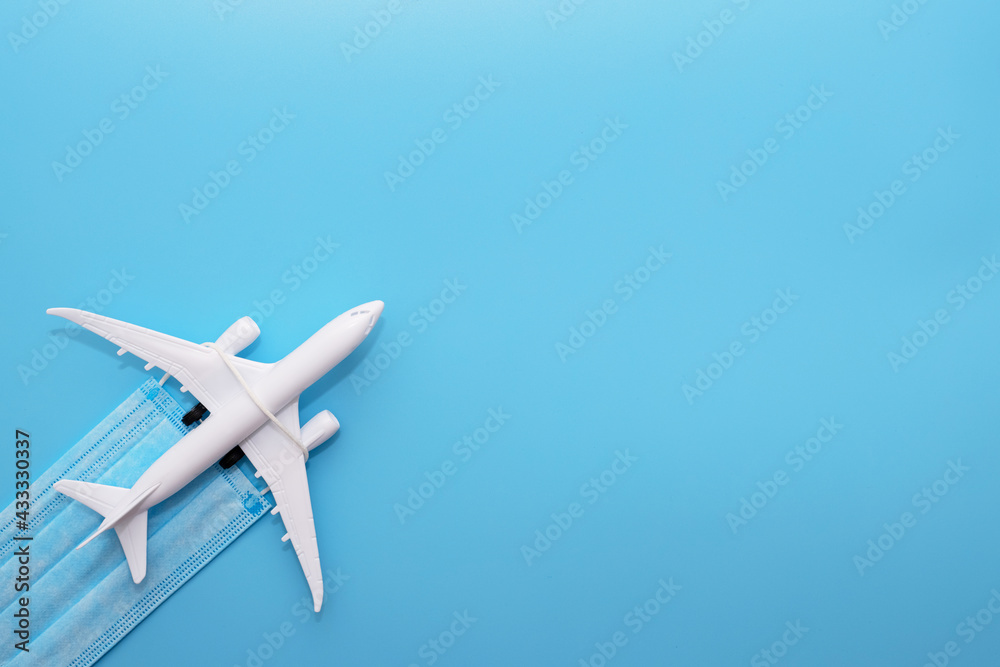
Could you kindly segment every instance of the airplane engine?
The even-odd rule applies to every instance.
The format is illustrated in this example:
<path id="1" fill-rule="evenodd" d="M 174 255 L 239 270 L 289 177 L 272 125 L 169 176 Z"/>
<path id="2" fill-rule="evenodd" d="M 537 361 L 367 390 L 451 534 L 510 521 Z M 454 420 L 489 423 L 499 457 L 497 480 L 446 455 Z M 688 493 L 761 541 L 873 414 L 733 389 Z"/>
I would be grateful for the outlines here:
<path id="1" fill-rule="evenodd" d="M 301 429 L 301 436 L 303 444 L 310 450 L 311 450 L 332 436 L 339 430 L 340 424 L 336 417 L 329 410 L 325 410 L 312 417 Z"/>
<path id="2" fill-rule="evenodd" d="M 254 320 L 248 316 L 244 316 L 238 320 L 225 331 L 215 343 L 226 353 L 235 355 L 244 349 L 254 341 L 260 335 L 260 329 Z"/>

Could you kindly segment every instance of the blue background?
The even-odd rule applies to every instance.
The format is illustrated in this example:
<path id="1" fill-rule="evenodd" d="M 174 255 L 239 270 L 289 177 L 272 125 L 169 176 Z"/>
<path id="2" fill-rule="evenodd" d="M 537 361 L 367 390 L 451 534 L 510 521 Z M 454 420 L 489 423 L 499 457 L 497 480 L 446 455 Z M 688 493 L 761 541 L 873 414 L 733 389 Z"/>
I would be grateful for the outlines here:
<path id="1" fill-rule="evenodd" d="M 1000 249 L 997 221 L 997 4 L 928 2 L 889 34 L 892 2 L 587 2 L 557 23 L 558 1 L 487 3 L 405 1 L 362 50 L 344 50 L 388 2 L 268 4 L 250 0 L 222 12 L 210 2 L 67 4 L 25 29 L 44 4 L 18 0 L 3 7 L 0 262 L 5 321 L 0 356 L 4 433 L 31 431 L 35 471 L 42 471 L 143 381 L 142 363 L 89 333 L 65 341 L 45 308 L 102 299 L 101 313 L 200 342 L 216 338 L 235 319 L 256 310 L 263 332 L 246 356 L 276 361 L 335 315 L 371 298 L 387 303 L 381 322 L 355 354 L 302 397 L 303 420 L 329 407 L 344 426 L 307 465 L 324 568 L 349 576 L 318 616 L 297 614 L 309 592 L 276 516 L 254 526 L 102 659 L 100 665 L 430 665 L 426 644 L 466 610 L 476 620 L 435 665 L 601 665 L 595 646 L 625 632 L 611 665 L 758 665 L 795 621 L 809 629 L 780 660 L 785 665 L 922 665 L 954 640 L 953 665 L 985 665 L 1000 649 L 1000 624 L 985 625 L 968 644 L 958 627 L 1000 588 L 996 424 L 1000 282 L 989 282 L 959 310 L 951 294 Z M 449 459 L 458 469 L 405 523 L 393 508 Z M 907 190 L 852 244 L 844 228 L 898 178 Z M 521 550 L 575 501 L 584 514 L 529 565 Z M 451 448 L 501 406 L 511 417 L 468 462 Z M 771 137 L 780 148 L 724 201 L 717 185 Z M 950 317 L 912 359 L 894 369 L 888 358 L 940 308 Z M 385 176 L 439 127 L 447 137 L 404 182 L 390 189 Z M 561 357 L 556 347 L 609 298 L 618 309 L 577 351 Z M 625 616 L 671 578 L 682 589 L 635 634 Z M 628 299 L 614 287 L 661 245 L 673 257 Z M 780 470 L 789 480 L 735 533 L 727 518 Z M 511 220 L 564 169 L 574 180 L 529 226 Z M 914 183 L 903 166 L 949 128 L 961 137 Z M 906 511 L 917 523 L 861 575 L 857 560 Z M 620 449 L 639 459 L 590 505 L 580 487 L 609 467 Z M 403 331 L 413 340 L 369 385 L 356 390 L 351 381 Z M 824 417 L 844 427 L 799 471 L 785 457 L 816 434 Z M 969 469 L 925 515 L 912 499 L 958 461 Z M 195 216 L 180 211 L 232 159 L 241 171 Z M 295 116 L 251 162 L 239 146 L 271 121 L 274 108 Z M 600 135 L 607 118 L 629 126 L 583 172 L 574 154 Z M 53 168 L 106 117 L 114 128 L 70 173 Z M 779 289 L 799 298 L 754 342 L 742 327 L 771 306 Z M 788 138 L 775 124 L 807 102 L 815 85 L 833 94 Z M 499 85 L 457 129 L 444 116 L 492 76 Z M 112 105 L 142 83 L 148 66 L 166 75 L 124 119 Z M 448 279 L 468 287 L 434 322 L 419 324 Z M 708 366 L 736 340 L 746 351 L 723 372 Z M 685 397 L 701 370 L 718 376 L 702 396 Z M 276 652 L 260 648 L 285 622 L 294 630 Z M 326 261 L 312 262 L 319 238 L 339 245 Z M 116 270 L 130 277 L 121 293 L 106 292 Z M 690 48 L 697 58 L 679 68 L 675 56 Z M 296 284 L 294 266 L 314 269 Z"/>

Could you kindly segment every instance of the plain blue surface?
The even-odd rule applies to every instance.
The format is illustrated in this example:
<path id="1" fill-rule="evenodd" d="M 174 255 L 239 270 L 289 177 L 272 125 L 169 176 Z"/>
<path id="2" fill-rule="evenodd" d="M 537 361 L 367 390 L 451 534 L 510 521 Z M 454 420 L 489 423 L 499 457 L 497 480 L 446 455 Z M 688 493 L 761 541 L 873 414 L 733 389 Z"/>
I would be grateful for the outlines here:
<path id="1" fill-rule="evenodd" d="M 101 666 L 160 665 L 600 665 L 620 631 L 610 665 L 922 665 L 951 648 L 950 665 L 987 665 L 1000 652 L 1000 624 L 962 625 L 1000 590 L 996 426 L 1000 281 L 985 282 L 970 301 L 952 294 L 1000 250 L 997 216 L 997 5 L 985 2 L 901 2 L 892 32 L 893 2 L 586 2 L 557 22 L 558 2 L 463 3 L 407 0 L 348 4 L 244 2 L 223 13 L 212 2 L 59 4 L 21 0 L 3 7 L 0 262 L 5 311 L 2 346 L 3 432 L 31 431 L 35 471 L 42 471 L 143 381 L 142 363 L 87 332 L 66 341 L 45 308 L 95 302 L 105 314 L 200 342 L 215 338 L 236 318 L 257 310 L 263 333 L 247 356 L 275 361 L 343 310 L 377 297 L 387 304 L 381 323 L 355 355 L 303 396 L 303 419 L 330 407 L 344 427 L 307 465 L 323 566 L 342 580 L 318 617 L 302 611 L 309 592 L 276 516 L 252 528 L 101 660 Z M 455 473 L 403 524 L 393 508 L 443 466 Z M 845 228 L 898 180 L 905 190 L 870 228 L 850 242 Z M 467 461 L 452 447 L 500 408 L 511 416 Z M 521 549 L 578 502 L 574 523 L 529 565 Z M 393 190 L 384 175 L 436 132 L 443 141 Z M 621 282 L 662 245 L 671 258 L 629 297 Z M 104 122 L 111 130 L 71 172 L 52 167 Z M 947 319 L 906 364 L 889 361 L 941 309 Z M 910 526 L 870 568 L 857 561 L 907 513 Z M 762 150 L 768 160 L 723 200 L 717 184 Z M 795 453 L 831 418 L 844 427 L 807 462 Z M 196 216 L 181 211 L 233 161 L 227 184 Z M 950 130 L 959 135 L 925 172 L 906 164 Z M 637 628 L 634 612 L 670 580 L 681 589 Z M 637 459 L 600 493 L 592 484 L 621 451 Z M 918 495 L 945 476 L 951 462 L 969 468 L 932 504 Z M 570 335 L 609 299 L 613 313 L 586 339 Z M 592 160 L 580 155 L 611 121 L 621 134 Z M 356 54 L 343 48 L 379 16 L 386 25 Z M 762 504 L 761 488 L 775 493 L 744 525 L 733 524 L 743 499 Z M 548 205 L 530 225 L 514 224 L 528 197 Z M 243 143 L 271 123 L 277 110 L 274 139 L 259 151 Z M 466 287 L 442 314 L 436 302 L 447 280 Z M 701 370 L 717 377 L 702 395 L 684 394 Z M 367 361 L 384 366 L 372 385 L 354 389 Z M 779 289 L 796 297 L 784 314 L 768 313 Z M 709 366 L 735 343 L 742 352 L 727 369 Z M 476 620 L 459 638 L 446 634 L 465 611 Z M 380 357 L 403 332 L 411 343 L 394 358 Z M 462 102 L 476 108 L 458 123 L 448 110 Z M 807 117 L 790 133 L 785 115 Z"/>

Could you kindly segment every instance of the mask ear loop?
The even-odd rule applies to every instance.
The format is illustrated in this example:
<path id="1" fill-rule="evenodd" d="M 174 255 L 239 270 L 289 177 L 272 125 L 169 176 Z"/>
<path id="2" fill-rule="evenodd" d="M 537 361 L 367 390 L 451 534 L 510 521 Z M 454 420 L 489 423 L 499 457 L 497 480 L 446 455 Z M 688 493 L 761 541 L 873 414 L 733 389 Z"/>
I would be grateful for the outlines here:
<path id="1" fill-rule="evenodd" d="M 306 461 L 308 461 L 309 455 L 308 448 L 297 438 L 290 431 L 262 402 L 246 381 L 242 375 L 232 362 L 227 354 L 215 342 L 208 342 L 203 344 L 213 349 L 217 352 L 233 375 L 239 382 L 243 388 L 259 409 L 286 435 L 289 440 L 299 448 L 302 452 Z"/>

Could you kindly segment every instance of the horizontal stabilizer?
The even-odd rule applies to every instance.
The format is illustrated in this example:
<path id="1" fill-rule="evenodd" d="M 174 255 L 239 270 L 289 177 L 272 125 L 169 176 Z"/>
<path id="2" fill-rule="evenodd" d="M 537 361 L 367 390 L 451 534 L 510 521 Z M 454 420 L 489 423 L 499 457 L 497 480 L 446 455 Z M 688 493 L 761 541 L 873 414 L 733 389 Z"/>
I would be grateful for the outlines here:
<path id="1" fill-rule="evenodd" d="M 81 547 L 109 528 L 114 527 L 126 557 L 133 580 L 137 584 L 144 579 L 146 572 L 147 511 L 131 514 L 159 485 L 155 485 L 129 500 L 131 489 L 71 480 L 60 480 L 53 485 L 54 489 L 82 503 L 105 517 L 100 527 L 77 548 Z"/>
<path id="2" fill-rule="evenodd" d="M 59 480 L 53 485 L 54 489 L 80 502 L 105 517 L 109 515 L 115 508 L 129 493 L 129 489 L 87 482 L 67 480 Z"/>
<path id="3" fill-rule="evenodd" d="M 116 524 L 115 530 L 120 541 L 134 582 L 138 584 L 144 579 L 146 571 L 147 519 L 147 512 L 143 511 Z"/>

